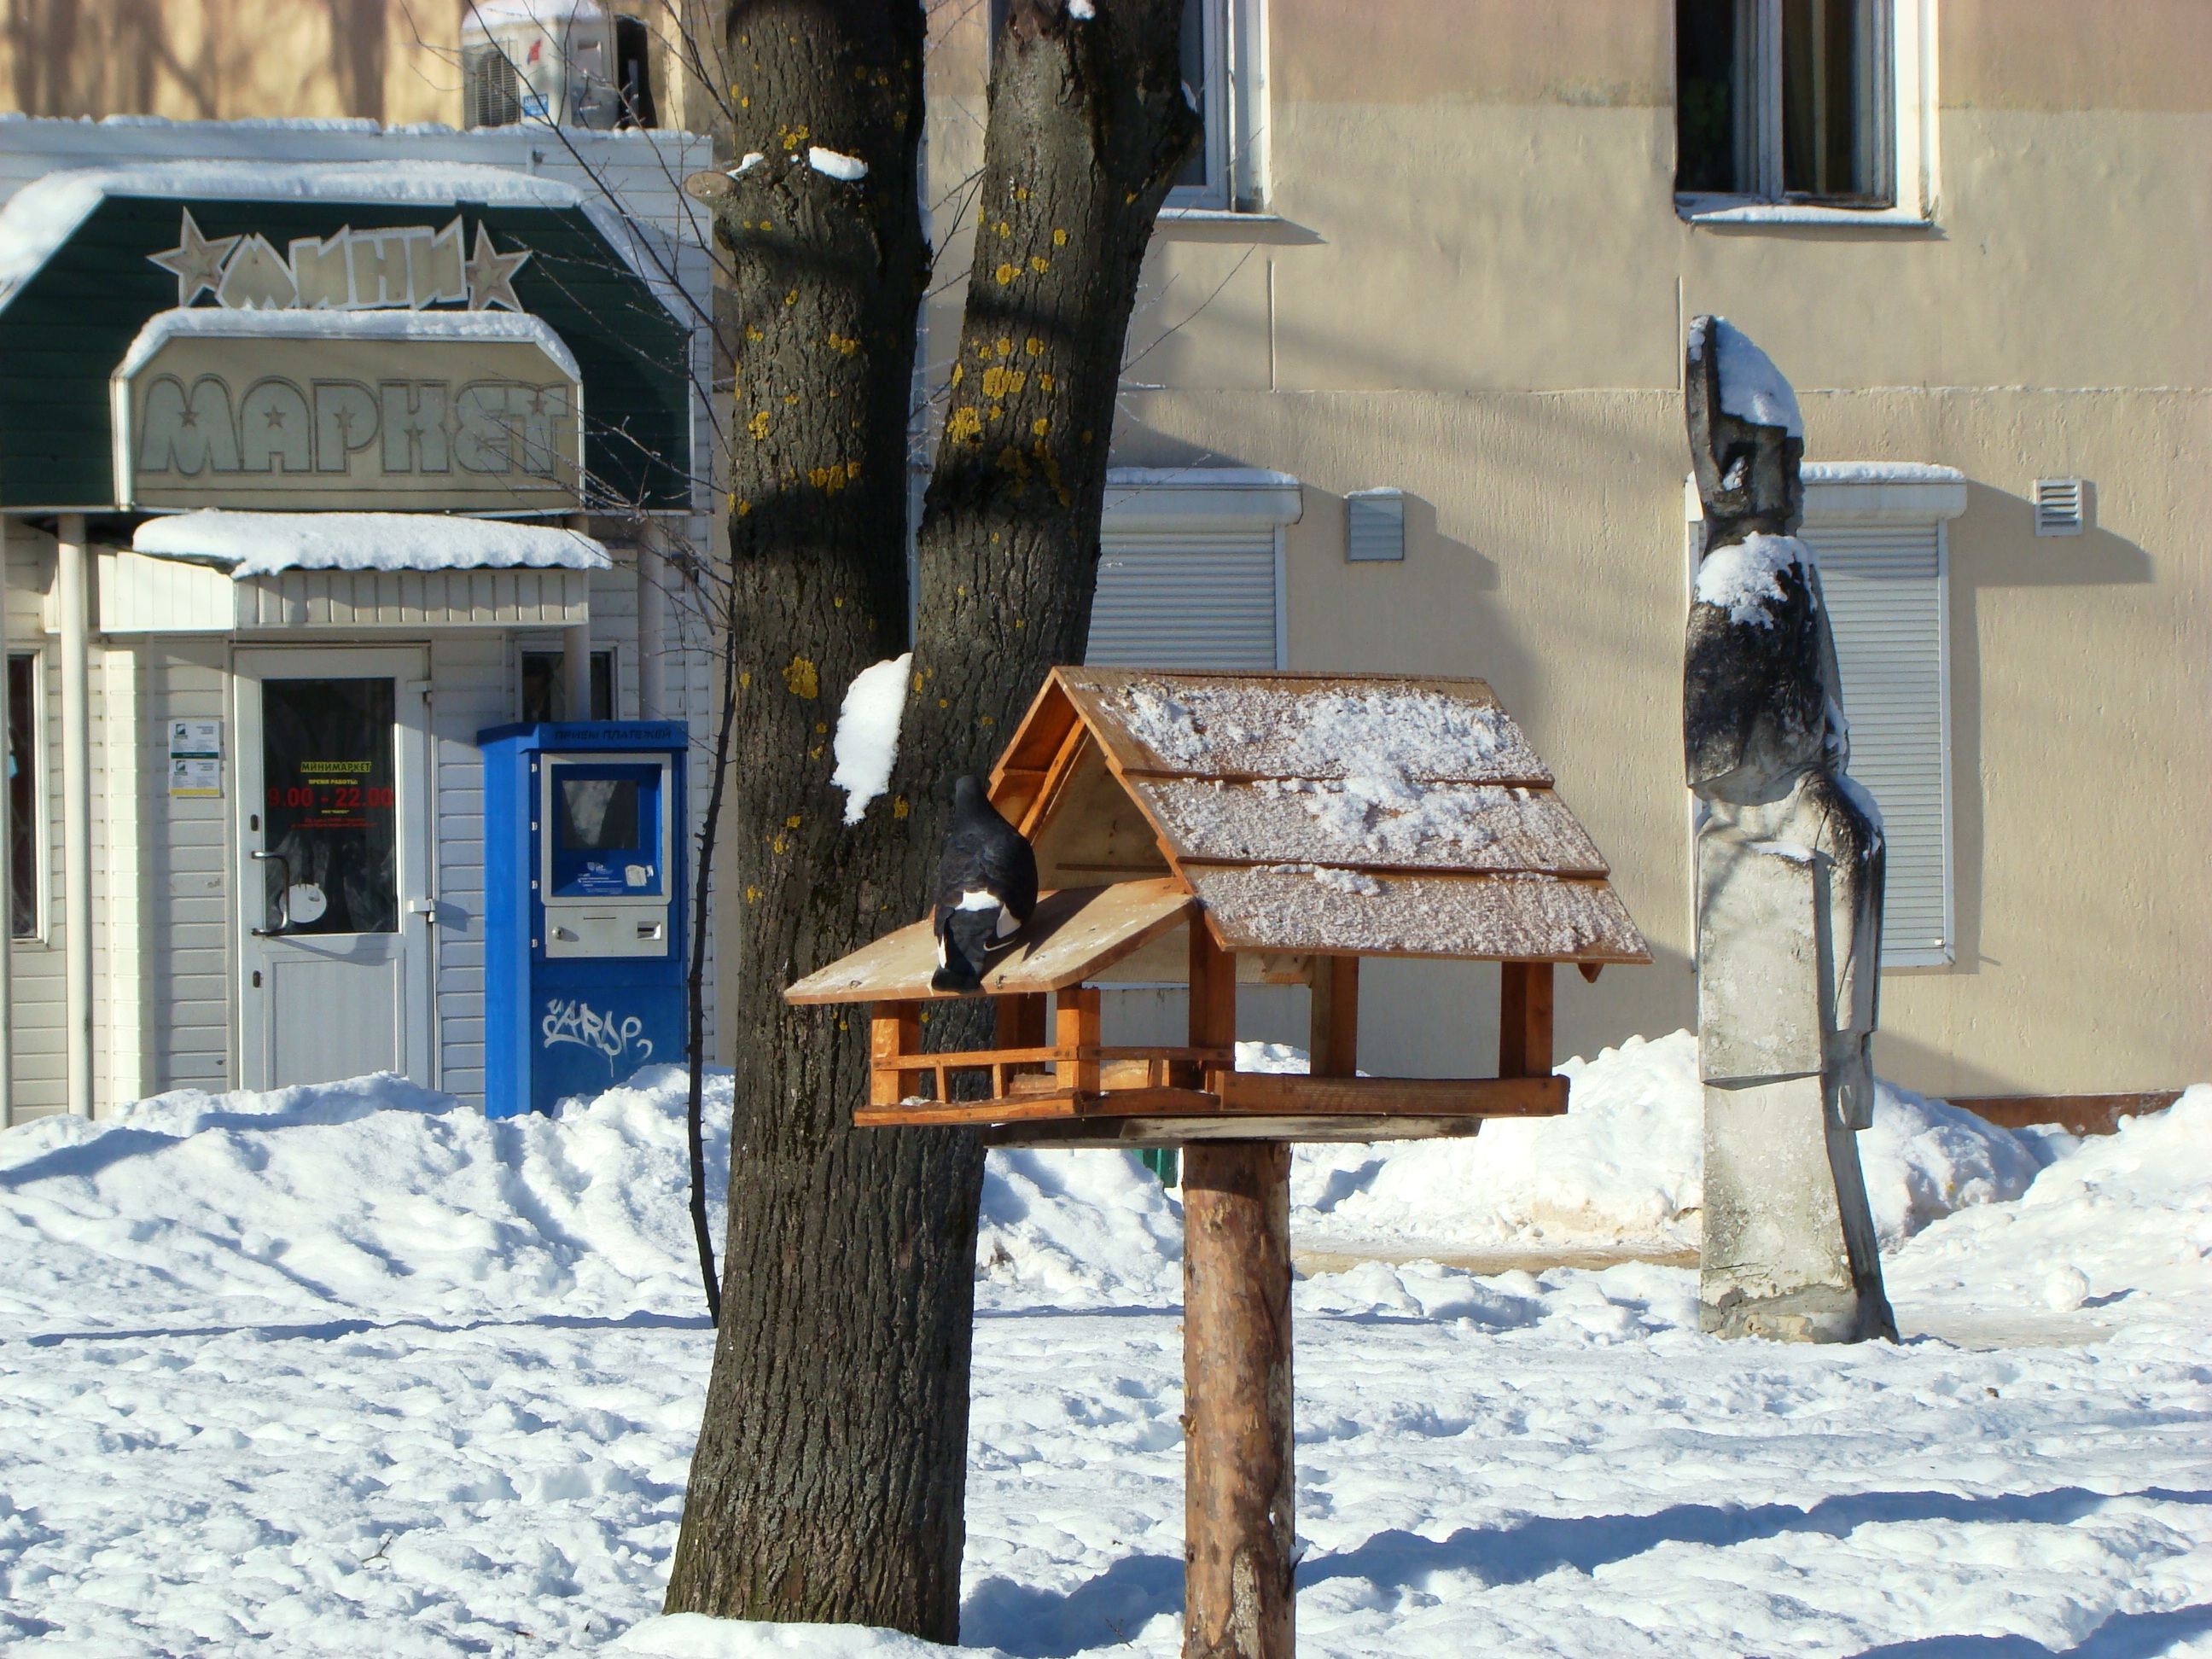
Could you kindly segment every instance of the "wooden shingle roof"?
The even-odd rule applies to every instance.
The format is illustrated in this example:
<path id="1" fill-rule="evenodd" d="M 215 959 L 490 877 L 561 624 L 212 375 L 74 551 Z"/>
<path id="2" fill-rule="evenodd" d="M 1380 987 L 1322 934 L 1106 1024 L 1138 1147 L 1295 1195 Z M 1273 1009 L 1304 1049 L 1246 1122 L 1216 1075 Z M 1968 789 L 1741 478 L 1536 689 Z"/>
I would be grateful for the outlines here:
<path id="1" fill-rule="evenodd" d="M 1650 961 L 1644 939 L 1609 884 L 1605 860 L 1555 791 L 1553 776 L 1486 684 L 1475 679 L 1341 675 L 1175 673 L 1099 668 L 1054 669 L 992 775 L 993 802 L 1036 843 L 1043 884 L 1065 887 L 1172 875 L 1200 899 L 1217 942 L 1230 951 L 1604 963 Z"/>

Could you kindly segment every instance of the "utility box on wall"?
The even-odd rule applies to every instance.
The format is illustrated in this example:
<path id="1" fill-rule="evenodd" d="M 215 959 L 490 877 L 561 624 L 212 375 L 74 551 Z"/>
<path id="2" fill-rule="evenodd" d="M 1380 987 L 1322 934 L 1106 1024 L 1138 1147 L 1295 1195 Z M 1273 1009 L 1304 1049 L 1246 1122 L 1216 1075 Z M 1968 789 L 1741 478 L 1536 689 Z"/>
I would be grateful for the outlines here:
<path id="1" fill-rule="evenodd" d="M 685 726 L 669 722 L 572 722 L 500 726 L 477 733 L 484 763 L 486 1111 L 493 1118 L 550 1110 L 565 1096 L 601 1093 L 644 1066 L 685 1060 Z"/>

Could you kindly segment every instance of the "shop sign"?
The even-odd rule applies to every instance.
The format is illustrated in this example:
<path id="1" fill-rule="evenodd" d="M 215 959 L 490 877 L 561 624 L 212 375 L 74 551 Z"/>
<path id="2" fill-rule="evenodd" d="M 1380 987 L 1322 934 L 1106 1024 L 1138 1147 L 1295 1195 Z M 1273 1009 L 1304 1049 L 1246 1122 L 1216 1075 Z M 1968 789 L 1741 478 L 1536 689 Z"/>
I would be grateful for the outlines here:
<path id="1" fill-rule="evenodd" d="M 576 501 L 582 465 L 581 387 L 564 349 L 538 319 L 429 312 L 401 317 L 319 313 L 222 313 L 204 309 L 163 313 L 141 337 L 114 378 L 117 500 L 127 507 L 557 512 Z"/>

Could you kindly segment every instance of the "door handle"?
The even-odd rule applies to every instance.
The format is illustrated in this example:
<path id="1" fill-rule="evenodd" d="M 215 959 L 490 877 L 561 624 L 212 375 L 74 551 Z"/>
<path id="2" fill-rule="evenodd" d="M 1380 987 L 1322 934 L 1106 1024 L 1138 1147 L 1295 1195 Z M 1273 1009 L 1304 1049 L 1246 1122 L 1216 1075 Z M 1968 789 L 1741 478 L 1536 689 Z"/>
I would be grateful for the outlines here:
<path id="1" fill-rule="evenodd" d="M 254 937 L 281 937 L 290 933 L 289 913 L 289 895 L 292 882 L 289 860 L 285 855 L 262 851 L 252 851 L 248 855 L 255 861 L 276 862 L 283 867 L 287 908 L 283 923 L 273 928 L 256 927 L 250 931 Z"/>

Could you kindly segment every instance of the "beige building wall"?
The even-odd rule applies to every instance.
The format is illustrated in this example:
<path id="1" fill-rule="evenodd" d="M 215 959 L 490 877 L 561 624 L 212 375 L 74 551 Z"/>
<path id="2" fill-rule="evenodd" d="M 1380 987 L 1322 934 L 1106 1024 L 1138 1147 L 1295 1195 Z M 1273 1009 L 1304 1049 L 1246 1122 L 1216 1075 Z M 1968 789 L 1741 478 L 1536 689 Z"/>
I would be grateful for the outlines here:
<path id="1" fill-rule="evenodd" d="M 1306 514 L 1287 534 L 1291 666 L 1470 673 L 1491 678 L 1553 765 L 1655 945 L 1656 965 L 1559 985 L 1561 1052 L 1674 1030 L 1694 1019 L 1687 803 L 1680 763 L 1680 649 L 1686 603 L 1679 342 L 1690 313 L 1728 313 L 1768 348 L 1802 391 L 1811 459 L 1942 463 L 1967 473 L 1968 510 L 1948 527 L 1954 963 L 1887 974 L 1881 1065 L 1900 1082 L 1951 1093 L 2152 1090 L 2212 1075 L 2204 776 L 2212 760 L 2205 456 L 2212 432 L 2212 9 L 2185 0 L 1921 0 L 1932 36 L 1934 216 L 1926 227 L 1687 225 L 1674 209 L 1674 9 L 1668 0 L 1248 0 L 1265 8 L 1268 216 L 1164 217 L 1130 338 L 1118 462 L 1275 467 L 1305 481 Z M 945 282 L 929 307 L 926 356 L 941 381 L 970 253 L 960 185 L 981 160 L 986 7 L 933 9 L 927 203 Z M 1362 1019 L 1373 1067 L 1437 1073 L 1487 1069 L 1495 1052 L 1495 969 L 1370 964 Z M 1343 493 L 1381 484 L 1409 492 L 1407 562 L 1352 565 L 1343 559 Z M 2035 538 L 2027 500 L 2037 477 L 2090 478 L 2093 523 L 2081 538 Z M 1247 994 L 1255 1034 L 1291 1035 L 1298 1023 L 1285 998 Z"/>
<path id="2" fill-rule="evenodd" d="M 460 121 L 459 30 L 463 0 L 9 0 L 0 39 L 0 102 L 23 114 L 66 117 L 141 114 L 185 119 L 365 118 L 389 125 Z"/>
<path id="3" fill-rule="evenodd" d="M 1291 665 L 1478 674 L 1491 680 L 1554 768 L 1655 946 L 1656 965 L 1559 988 L 1562 1053 L 1685 1026 L 1694 1018 L 1686 801 L 1680 775 L 1680 653 L 1686 601 L 1679 345 L 1688 314 L 1722 312 L 1759 340 L 1802 392 L 1810 459 L 1944 463 L 1966 472 L 1969 507 L 1948 528 L 1955 963 L 1884 975 L 1882 1070 L 1924 1091 L 1970 1093 L 2148 1091 L 2212 1076 L 2212 867 L 2204 826 L 2212 760 L 2212 9 L 2187 0 L 1936 0 L 1935 216 L 1926 228 L 1689 225 L 1674 204 L 1673 9 L 1662 0 L 1592 0 L 1541 9 L 1514 0 L 1276 0 L 1267 8 L 1271 221 L 1164 222 L 1136 326 L 1118 460 L 1279 467 L 1306 481 L 1306 515 L 1289 533 Z M 1494 969 L 1373 968 L 1363 1008 L 1376 1070 L 1486 1068 Z M 1407 559 L 1396 566 L 1344 561 L 1342 494 L 1384 484 L 1408 492 Z M 2027 500 L 2038 477 L 2092 480 L 2088 534 L 2036 538 Z"/>
<path id="4" fill-rule="evenodd" d="M 468 0 L 9 0 L 0 20 L 0 110 L 49 117 L 154 116 L 184 120 L 367 118 L 390 126 L 423 123 L 463 125 L 460 30 Z M 612 0 L 608 9 L 642 18 L 654 38 L 650 68 L 659 126 L 703 132 L 712 120 L 711 93 L 690 67 L 718 59 L 710 0 Z M 545 0 L 544 16 L 560 15 L 564 0 Z"/>

